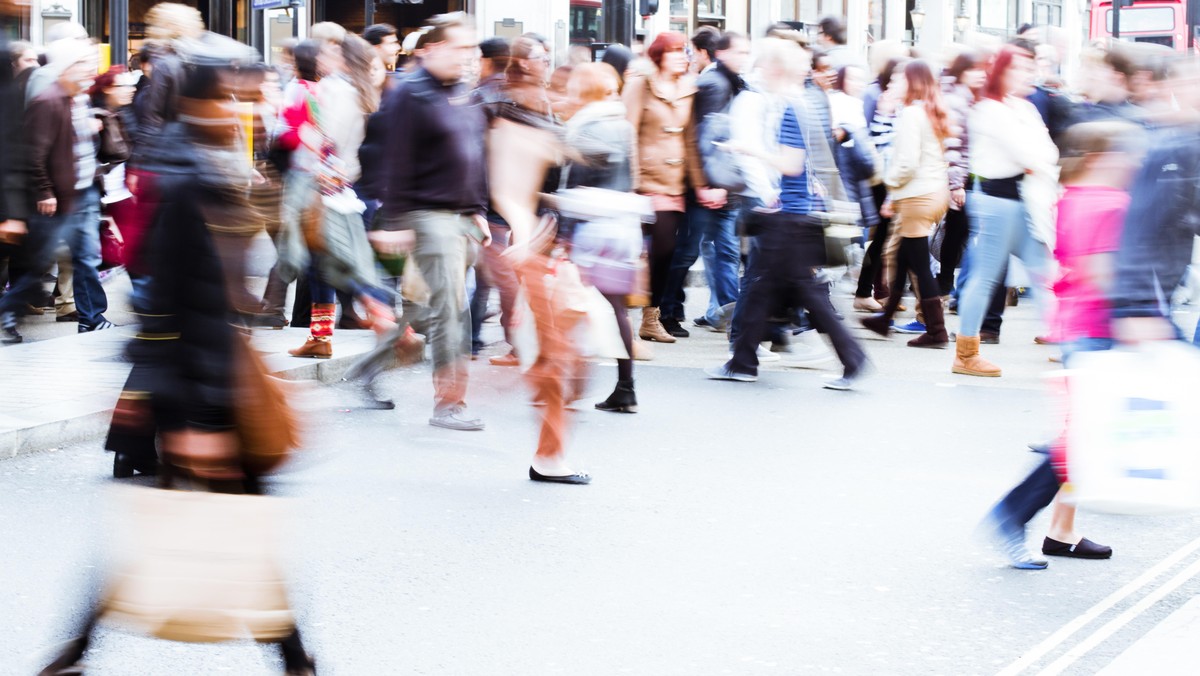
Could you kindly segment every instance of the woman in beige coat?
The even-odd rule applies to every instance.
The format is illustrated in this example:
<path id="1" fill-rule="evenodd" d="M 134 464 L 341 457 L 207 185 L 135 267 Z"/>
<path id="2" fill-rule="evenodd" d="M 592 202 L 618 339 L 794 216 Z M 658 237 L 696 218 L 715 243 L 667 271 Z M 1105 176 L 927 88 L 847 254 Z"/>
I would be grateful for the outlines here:
<path id="1" fill-rule="evenodd" d="M 915 275 L 927 332 L 908 342 L 911 347 L 944 348 L 948 342 L 939 290 L 930 267 L 929 237 L 933 226 L 943 218 L 949 206 L 948 172 L 943 143 L 949 135 L 948 113 L 941 100 L 940 89 L 928 64 L 919 59 L 905 65 L 904 74 L 907 90 L 904 96 L 904 106 L 898 115 L 891 163 L 885 177 L 891 208 L 894 212 L 893 223 L 900 240 L 894 279 L 888 301 L 883 312 L 862 320 L 864 327 L 886 337 L 903 293 L 905 278 L 911 270 Z"/>
<path id="2" fill-rule="evenodd" d="M 654 223 L 645 224 L 644 231 L 649 240 L 650 306 L 643 309 L 642 322 L 639 335 L 642 339 L 670 343 L 676 342 L 660 322 L 659 308 L 676 244 L 676 234 L 685 214 L 685 193 L 691 187 L 702 207 L 717 208 L 723 206 L 726 198 L 725 191 L 706 187 L 696 141 L 692 113 L 693 100 L 697 90 L 694 78 L 688 74 L 688 61 L 684 52 L 685 38 L 680 33 L 666 32 L 658 35 L 645 52 L 653 65 L 653 73 L 631 76 L 625 84 L 623 95 L 629 121 L 637 132 L 638 171 L 635 180 L 637 192 L 651 197 L 656 218 Z"/>

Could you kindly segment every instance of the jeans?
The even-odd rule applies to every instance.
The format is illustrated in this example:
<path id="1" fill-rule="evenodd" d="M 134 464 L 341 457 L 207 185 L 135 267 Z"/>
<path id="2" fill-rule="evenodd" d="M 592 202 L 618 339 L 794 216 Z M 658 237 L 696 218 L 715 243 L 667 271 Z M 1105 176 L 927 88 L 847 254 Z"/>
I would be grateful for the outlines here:
<path id="1" fill-rule="evenodd" d="M 91 327 L 104 320 L 103 314 L 107 309 L 107 298 L 99 278 L 98 267 L 101 262 L 99 229 L 100 215 L 99 193 L 94 187 L 78 193 L 72 212 L 51 216 L 31 215 L 28 224 L 29 233 L 25 241 L 23 253 L 27 272 L 13 282 L 9 292 L 0 299 L 0 314 L 20 313 L 26 304 L 37 300 L 41 290 L 41 276 L 52 266 L 60 242 L 66 242 L 71 254 L 74 273 L 73 288 L 80 326 Z"/>
<path id="2" fill-rule="evenodd" d="M 756 216 L 760 224 L 757 258 L 737 310 L 743 324 L 734 344 L 734 354 L 727 367 L 738 373 L 757 374 L 758 361 L 756 351 L 767 332 L 768 321 L 773 311 L 780 306 L 806 309 L 816 330 L 828 335 L 848 377 L 856 375 L 866 363 L 865 352 L 834 313 L 834 309 L 828 302 L 828 286 L 814 278 L 813 269 L 825 264 L 825 245 L 823 227 L 812 216 L 783 213 Z"/>
<path id="3" fill-rule="evenodd" d="M 738 270 L 740 263 L 740 247 L 736 232 L 738 209 L 733 197 L 722 209 L 708 209 L 689 201 L 687 214 L 678 232 L 679 237 L 668 274 L 661 310 L 665 317 L 683 316 L 684 288 L 688 272 L 697 259 L 702 256 L 704 260 L 706 281 L 711 292 L 706 317 L 712 324 L 718 324 L 721 318 L 718 313 L 719 308 L 737 300 L 738 290 Z"/>
<path id="4" fill-rule="evenodd" d="M 1010 255 L 1017 255 L 1024 263 L 1034 280 L 1032 287 L 1035 301 L 1042 303 L 1041 295 L 1047 287 L 1047 278 L 1050 265 L 1050 252 L 1046 244 L 1035 239 L 1030 232 L 1024 205 L 1020 200 L 997 198 L 975 190 L 967 202 L 974 239 L 974 245 L 970 254 L 970 274 L 959 300 L 960 334 L 969 337 L 978 336 L 986 312 L 996 288 L 1003 285 L 1003 276 Z"/>

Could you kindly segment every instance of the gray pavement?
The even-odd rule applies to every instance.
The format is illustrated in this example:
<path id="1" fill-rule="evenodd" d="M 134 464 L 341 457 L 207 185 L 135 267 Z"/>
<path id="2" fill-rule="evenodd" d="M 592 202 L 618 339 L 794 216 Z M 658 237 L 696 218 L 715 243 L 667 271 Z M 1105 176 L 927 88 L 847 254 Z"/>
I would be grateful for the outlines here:
<path id="1" fill-rule="evenodd" d="M 427 426 L 432 390 L 427 365 L 394 370 L 381 383 L 400 405 L 396 411 L 361 410 L 353 393 L 336 386 L 312 387 L 301 400 L 309 430 L 302 453 L 273 483 L 274 493 L 294 497 L 286 550 L 299 624 L 323 674 L 995 674 L 1041 646 L 1027 674 L 1065 658 L 1067 674 L 1138 673 L 1140 647 L 1189 626 L 1186 603 L 1200 591 L 1198 577 L 1167 585 L 1200 558 L 1200 517 L 1189 515 L 1133 518 L 1081 513 L 1081 532 L 1117 550 L 1111 561 L 1054 560 L 1046 572 L 1013 571 L 971 535 L 982 513 L 1037 462 L 1024 446 L 1054 431 L 1043 382 L 1054 348 L 1033 345 L 1032 307 L 1025 303 L 1008 314 L 1002 344 L 985 352 L 1006 369 L 1001 379 L 969 379 L 949 374 L 950 352 L 909 350 L 899 338 L 868 342 L 877 373 L 855 393 L 823 391 L 821 380 L 837 373 L 767 366 L 756 384 L 706 381 L 699 368 L 724 359 L 724 338 L 702 330 L 674 345 L 655 345 L 655 361 L 636 365 L 640 413 L 629 417 L 591 410 L 616 379 L 613 367 L 599 364 L 570 434 L 571 459 L 596 479 L 586 488 L 532 484 L 524 476 L 536 438 L 536 415 L 517 371 L 474 362 L 469 403 L 488 423 L 486 432 L 458 433 Z M 105 498 L 111 460 L 94 441 L 0 462 L 0 569 L 9 575 L 0 597 L 0 674 L 30 674 L 38 652 L 67 636 L 86 592 L 101 583 Z M 88 659 L 92 674 L 267 674 L 280 669 L 275 651 L 254 644 L 196 645 L 161 642 L 103 628 Z M 1157 649 L 1153 673 L 1192 673 L 1190 664 Z M 1070 653 L 1106 624 L 1126 615 L 1126 623 L 1076 658 Z M 1039 544 L 1046 521 L 1040 516 L 1030 528 L 1030 543 Z M 1176 551 L 1179 562 L 1138 583 Z"/>

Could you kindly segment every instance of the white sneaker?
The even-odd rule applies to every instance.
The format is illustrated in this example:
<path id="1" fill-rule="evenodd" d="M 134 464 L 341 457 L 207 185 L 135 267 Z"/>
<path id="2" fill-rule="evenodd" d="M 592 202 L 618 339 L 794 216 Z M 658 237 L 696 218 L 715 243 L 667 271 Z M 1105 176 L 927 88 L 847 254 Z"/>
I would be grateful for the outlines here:
<path id="1" fill-rule="evenodd" d="M 830 350 L 823 345 L 806 344 L 797 342 L 791 346 L 791 351 L 783 354 L 782 365 L 795 368 L 817 368 L 834 360 L 835 356 Z"/>
<path id="2" fill-rule="evenodd" d="M 760 344 L 755 352 L 759 363 L 776 362 L 781 360 L 781 356 Z M 728 354 L 729 359 L 733 359 L 733 351 L 731 350 Z"/>

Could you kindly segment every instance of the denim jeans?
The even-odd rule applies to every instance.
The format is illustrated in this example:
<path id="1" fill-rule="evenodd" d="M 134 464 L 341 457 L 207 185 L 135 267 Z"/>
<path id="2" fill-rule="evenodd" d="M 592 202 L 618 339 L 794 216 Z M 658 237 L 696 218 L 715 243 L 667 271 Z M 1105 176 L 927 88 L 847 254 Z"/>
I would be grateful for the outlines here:
<path id="1" fill-rule="evenodd" d="M 684 292 L 688 271 L 698 258 L 704 258 L 706 281 L 710 290 L 710 299 L 706 317 L 715 324 L 720 318 L 716 312 L 720 307 L 736 301 L 738 293 L 738 270 L 740 262 L 740 247 L 736 232 L 738 209 L 734 196 L 724 208 L 714 210 L 705 208 L 690 199 L 683 225 L 678 232 L 679 237 L 668 274 L 665 293 L 661 308 L 662 314 L 668 317 L 683 316 Z"/>
<path id="2" fill-rule="evenodd" d="M 1025 207 L 1021 201 L 994 197 L 978 191 L 973 192 L 967 204 L 973 236 L 973 246 L 969 256 L 970 274 L 959 300 L 960 334 L 970 337 L 978 336 L 986 312 L 996 288 L 1004 283 L 1003 275 L 1011 255 L 1016 255 L 1022 260 L 1034 280 L 1031 290 L 1035 301 L 1042 305 L 1042 293 L 1046 288 L 1050 265 L 1050 252 L 1046 244 L 1035 239 L 1029 229 Z"/>
<path id="3" fill-rule="evenodd" d="M 66 242 L 71 254 L 73 269 L 73 289 L 80 325 L 91 327 L 103 320 L 103 314 L 107 309 L 107 298 L 99 278 L 98 267 L 101 262 L 99 228 L 100 219 L 98 190 L 91 188 L 78 194 L 72 212 L 51 216 L 31 215 L 28 222 L 29 233 L 24 246 L 27 273 L 13 283 L 9 293 L 0 300 L 0 314 L 12 312 L 20 313 L 26 303 L 36 300 L 41 290 L 41 276 L 52 266 L 60 242 Z"/>

